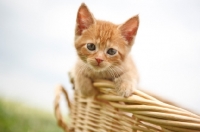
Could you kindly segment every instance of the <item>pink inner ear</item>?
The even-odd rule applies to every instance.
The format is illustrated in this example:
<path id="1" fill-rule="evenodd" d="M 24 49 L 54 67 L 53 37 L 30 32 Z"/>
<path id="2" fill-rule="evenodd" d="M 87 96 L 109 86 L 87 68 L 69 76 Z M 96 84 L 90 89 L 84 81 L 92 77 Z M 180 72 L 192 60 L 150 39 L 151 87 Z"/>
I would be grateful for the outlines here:
<path id="1" fill-rule="evenodd" d="M 85 16 L 81 14 L 80 14 L 77 19 L 77 32 L 80 36 L 81 35 L 83 30 L 87 29 L 93 22 L 92 18 Z"/>
<path id="2" fill-rule="evenodd" d="M 135 37 L 137 30 L 137 29 L 134 28 L 133 30 L 130 30 L 126 32 L 124 32 L 124 36 L 127 41 L 130 42 L 132 41 L 134 35 Z"/>
<path id="3" fill-rule="evenodd" d="M 133 17 L 124 23 L 120 28 L 122 35 L 126 40 L 127 41 L 130 43 L 133 39 L 135 35 L 136 37 L 138 27 L 139 25 L 139 20 L 138 16 L 134 16 L 136 17 Z"/>
<path id="4" fill-rule="evenodd" d="M 84 19 L 85 19 L 82 13 L 81 15 L 81 12 L 78 12 L 77 19 L 77 34 L 80 35 L 81 35 L 82 32 L 85 28 L 86 30 L 86 25 L 84 23 Z"/>
<path id="5" fill-rule="evenodd" d="M 88 28 L 92 23 L 93 25 L 94 20 L 91 13 L 89 11 L 86 5 L 84 4 L 82 4 L 79 9 L 78 11 L 77 18 L 77 22 L 76 20 L 77 24 L 76 33 L 79 35 L 81 35 L 83 31 L 84 30 Z"/>
<path id="6" fill-rule="evenodd" d="M 77 21 L 78 21 L 77 25 L 78 27 L 77 32 L 80 36 L 81 35 L 82 31 L 87 28 L 85 24 L 84 23 L 80 17 Z"/>

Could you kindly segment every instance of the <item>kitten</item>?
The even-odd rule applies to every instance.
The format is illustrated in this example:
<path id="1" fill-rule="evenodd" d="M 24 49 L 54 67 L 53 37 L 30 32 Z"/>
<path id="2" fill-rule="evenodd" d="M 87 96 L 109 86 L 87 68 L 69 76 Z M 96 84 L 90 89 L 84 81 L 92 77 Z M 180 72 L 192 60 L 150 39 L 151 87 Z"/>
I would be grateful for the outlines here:
<path id="1" fill-rule="evenodd" d="M 76 22 L 75 35 L 75 47 L 77 51 L 79 57 L 75 67 L 75 88 L 81 91 L 82 95 L 87 96 L 91 96 L 96 94 L 96 90 L 92 84 L 95 79 L 106 79 L 110 80 L 114 82 L 116 86 L 116 90 L 117 94 L 124 97 L 128 97 L 133 93 L 137 86 L 138 80 L 138 76 L 136 68 L 133 62 L 129 53 L 134 42 L 137 31 L 139 24 L 139 17 L 135 16 L 131 18 L 123 24 L 119 25 L 114 24 L 110 22 L 98 20 L 94 18 L 92 14 L 84 3 L 82 3 L 78 10 Z"/>

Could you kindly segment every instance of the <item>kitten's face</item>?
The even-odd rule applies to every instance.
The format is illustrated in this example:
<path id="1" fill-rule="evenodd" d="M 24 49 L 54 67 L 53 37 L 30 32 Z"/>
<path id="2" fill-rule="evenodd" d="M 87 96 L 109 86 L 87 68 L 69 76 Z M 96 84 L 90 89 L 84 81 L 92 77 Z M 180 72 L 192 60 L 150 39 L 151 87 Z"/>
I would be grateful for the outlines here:
<path id="1" fill-rule="evenodd" d="M 75 42 L 75 46 L 77 50 L 79 56 L 84 62 L 88 64 L 88 66 L 96 70 L 105 70 L 109 67 L 110 67 L 114 65 L 119 65 L 123 60 L 126 55 L 127 55 L 128 51 L 127 43 L 123 38 L 118 30 L 116 25 L 107 22 L 97 21 L 96 20 L 96 24 L 90 26 L 87 30 L 83 31 L 82 35 L 76 38 Z"/>
<path id="2" fill-rule="evenodd" d="M 114 66 L 117 66 L 121 64 L 124 60 L 128 54 L 131 48 L 134 38 L 135 35 L 137 31 L 138 24 L 135 17 L 127 21 L 125 24 L 121 25 L 116 25 L 109 22 L 101 21 L 94 19 L 92 15 L 84 4 L 82 4 L 79 9 L 77 17 L 77 21 L 75 39 L 75 46 L 78 54 L 81 59 L 92 69 L 96 71 L 103 71 L 108 69 Z M 133 23 L 134 26 L 132 26 L 132 23 Z M 129 22 L 129 21 L 133 21 L 133 22 Z"/>

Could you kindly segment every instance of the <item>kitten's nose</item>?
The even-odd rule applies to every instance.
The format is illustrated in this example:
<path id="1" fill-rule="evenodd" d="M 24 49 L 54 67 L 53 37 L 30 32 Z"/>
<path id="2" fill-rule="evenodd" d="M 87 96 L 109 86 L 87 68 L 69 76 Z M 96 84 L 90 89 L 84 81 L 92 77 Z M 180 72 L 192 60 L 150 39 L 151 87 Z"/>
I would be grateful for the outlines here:
<path id="1" fill-rule="evenodd" d="M 95 58 L 99 65 L 102 61 L 103 61 L 103 60 L 99 58 Z"/>

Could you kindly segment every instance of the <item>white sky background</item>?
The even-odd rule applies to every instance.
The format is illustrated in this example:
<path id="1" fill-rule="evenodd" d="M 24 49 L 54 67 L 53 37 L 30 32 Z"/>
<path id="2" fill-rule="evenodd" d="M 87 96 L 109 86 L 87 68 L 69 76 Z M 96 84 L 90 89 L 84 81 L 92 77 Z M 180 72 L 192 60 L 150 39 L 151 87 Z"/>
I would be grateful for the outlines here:
<path id="1" fill-rule="evenodd" d="M 73 65 L 76 59 L 76 53 L 73 44 L 74 31 L 76 15 L 78 8 L 82 1 L 56 0 L 0 0 L 0 96 L 9 99 L 13 99 L 25 102 L 33 106 L 44 108 L 53 111 L 53 104 L 55 85 L 60 83 L 69 89 L 71 89 L 68 79 L 67 73 Z M 99 1 L 89 0 L 84 0 L 96 18 L 109 21 L 120 24 L 124 22 L 131 17 L 139 13 L 140 19 L 140 25 L 136 41 L 131 54 L 133 55 L 140 74 L 140 86 L 144 89 L 156 94 L 178 104 L 183 107 L 200 114 L 200 1 L 196 0 L 185 1 L 183 0 L 170 1 L 166 0 L 144 1 L 129 0 L 123 1 L 111 1 L 103 0 Z"/>

